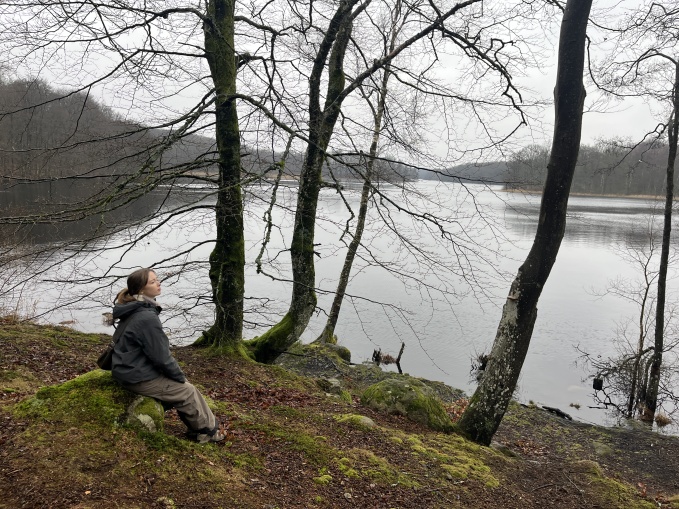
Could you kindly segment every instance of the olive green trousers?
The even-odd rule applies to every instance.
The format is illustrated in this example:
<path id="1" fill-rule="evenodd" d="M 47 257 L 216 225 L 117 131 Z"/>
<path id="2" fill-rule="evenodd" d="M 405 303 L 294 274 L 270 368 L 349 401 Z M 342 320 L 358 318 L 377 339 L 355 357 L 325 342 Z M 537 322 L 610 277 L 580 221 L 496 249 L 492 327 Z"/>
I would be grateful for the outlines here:
<path id="1" fill-rule="evenodd" d="M 137 394 L 153 398 L 161 402 L 166 410 L 176 408 L 180 418 L 193 433 L 209 433 L 216 428 L 217 424 L 215 417 L 204 398 L 195 386 L 188 382 L 181 383 L 161 375 L 155 379 L 132 384 L 121 384 L 128 390 Z"/>

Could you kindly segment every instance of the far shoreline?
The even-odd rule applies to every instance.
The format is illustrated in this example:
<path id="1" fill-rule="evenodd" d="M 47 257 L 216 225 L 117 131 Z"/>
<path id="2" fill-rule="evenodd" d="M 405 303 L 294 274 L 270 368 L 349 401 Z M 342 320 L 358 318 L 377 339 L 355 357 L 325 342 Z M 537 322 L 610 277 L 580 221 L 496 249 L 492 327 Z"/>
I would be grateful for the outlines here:
<path id="1" fill-rule="evenodd" d="M 662 195 L 635 195 L 613 194 L 586 193 L 580 192 L 571 192 L 569 196 L 589 197 L 612 198 L 637 199 L 641 200 L 662 201 L 666 198 Z M 505 187 L 501 191 L 508 193 L 526 194 L 537 195 L 542 195 L 542 191 L 523 189 L 509 189 Z M 673 201 L 677 201 L 679 198 L 675 197 Z"/>

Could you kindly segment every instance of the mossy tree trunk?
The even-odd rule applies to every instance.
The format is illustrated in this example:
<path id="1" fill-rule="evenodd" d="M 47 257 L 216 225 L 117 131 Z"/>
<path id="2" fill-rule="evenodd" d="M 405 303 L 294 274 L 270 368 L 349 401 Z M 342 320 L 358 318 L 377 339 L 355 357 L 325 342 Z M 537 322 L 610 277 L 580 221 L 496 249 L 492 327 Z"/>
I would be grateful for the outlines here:
<path id="1" fill-rule="evenodd" d="M 671 231 L 674 179 L 674 169 L 677 153 L 679 122 L 679 62 L 671 58 L 675 68 L 675 79 L 672 96 L 673 104 L 672 114 L 670 119 L 668 133 L 668 142 L 669 148 L 666 172 L 666 198 L 664 210 L 664 222 L 658 278 L 654 340 L 654 348 L 650 368 L 647 388 L 645 393 L 643 410 L 645 418 L 650 419 L 654 417 L 657 407 L 661 370 L 664 346 L 666 285 L 671 237 Z"/>
<path id="2" fill-rule="evenodd" d="M 234 43 L 234 0 L 210 0 L 207 5 L 209 21 L 204 22 L 204 31 L 206 54 L 215 88 L 216 100 L 215 124 L 217 148 L 219 155 L 219 174 L 216 210 L 216 244 L 210 256 L 210 278 L 216 311 L 214 325 L 202 335 L 199 343 L 220 347 L 238 347 L 242 338 L 245 254 L 244 250 L 243 207 L 241 187 L 240 134 L 235 100 L 237 64 Z"/>
<path id="3" fill-rule="evenodd" d="M 327 148 L 341 108 L 340 94 L 344 91 L 345 81 L 343 66 L 345 51 L 350 40 L 353 18 L 352 8 L 359 0 L 342 0 L 329 24 L 327 31 L 317 53 L 309 80 L 309 141 L 300 178 L 293 234 L 290 250 L 292 263 L 293 285 L 291 303 L 288 311 L 281 321 L 265 333 L 248 343 L 258 362 L 271 362 L 298 339 L 306 328 L 315 308 L 317 300 L 315 291 L 314 236 L 318 198 L 322 182 L 321 172 Z M 322 79 L 327 60 L 328 82 L 324 109 L 320 104 Z"/>
<path id="4" fill-rule="evenodd" d="M 555 124 L 547 177 L 543 192 L 538 225 L 533 245 L 510 288 L 488 363 L 480 383 L 458 425 L 460 430 L 474 441 L 488 445 L 499 426 L 514 392 L 529 345 L 537 315 L 537 303 L 555 261 L 565 230 L 567 204 L 581 138 L 582 115 L 585 93 L 583 84 L 584 50 L 588 18 L 592 0 L 568 0 L 562 21 L 559 45 L 557 79 L 554 93 L 555 105 Z"/>

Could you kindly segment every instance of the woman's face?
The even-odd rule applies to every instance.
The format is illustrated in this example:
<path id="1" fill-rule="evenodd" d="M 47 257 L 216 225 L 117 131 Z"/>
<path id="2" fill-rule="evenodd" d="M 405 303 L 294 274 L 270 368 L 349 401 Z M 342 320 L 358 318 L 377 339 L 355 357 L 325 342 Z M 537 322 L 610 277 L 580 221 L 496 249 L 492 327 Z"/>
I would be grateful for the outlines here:
<path id="1" fill-rule="evenodd" d="M 161 287 L 160 282 L 155 272 L 150 271 L 148 275 L 148 281 L 145 287 L 139 292 L 147 297 L 154 298 L 161 294 Z"/>

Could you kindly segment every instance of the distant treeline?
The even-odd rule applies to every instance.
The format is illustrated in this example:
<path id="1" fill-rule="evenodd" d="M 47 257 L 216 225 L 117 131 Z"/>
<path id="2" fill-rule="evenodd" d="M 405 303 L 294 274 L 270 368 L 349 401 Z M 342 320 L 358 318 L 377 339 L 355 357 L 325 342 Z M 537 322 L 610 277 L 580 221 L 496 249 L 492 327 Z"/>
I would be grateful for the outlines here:
<path id="1" fill-rule="evenodd" d="M 56 90 L 39 80 L 6 82 L 0 80 L 0 190 L 8 191 L 21 182 L 68 180 L 68 185 L 50 185 L 51 192 L 65 190 L 72 197 L 107 187 L 125 177 L 141 171 L 152 159 L 155 171 L 175 179 L 189 179 L 198 172 L 208 176 L 216 174 L 215 143 L 209 132 L 201 131 L 182 134 L 167 148 L 162 142 L 171 132 L 167 130 L 131 122 L 93 100 L 88 94 Z M 582 146 L 572 188 L 575 193 L 627 195 L 660 195 L 664 193 L 665 166 L 667 145 L 659 142 L 645 143 L 631 149 L 613 141 L 604 141 L 592 146 Z M 376 160 L 374 179 L 386 181 L 418 179 L 502 184 L 511 189 L 541 190 L 546 175 L 549 147 L 534 145 L 523 148 L 506 161 L 459 165 L 444 171 L 417 170 L 404 164 Z M 323 171 L 325 181 L 359 179 L 364 171 L 365 160 L 358 156 L 342 157 L 330 157 Z M 243 145 L 243 175 L 271 175 L 281 154 Z M 285 174 L 293 178 L 300 174 L 304 154 L 291 152 L 286 160 Z M 42 204 L 55 200 L 54 194 Z M 14 200 L 13 209 L 19 204 Z"/>
<path id="2" fill-rule="evenodd" d="M 467 183 L 481 182 L 489 184 L 505 184 L 508 180 L 508 169 L 507 164 L 503 161 L 494 161 L 492 162 L 473 164 L 462 164 L 443 171 L 424 170 L 420 170 L 418 177 L 424 180 L 439 180 L 445 182 L 469 182 Z"/>
<path id="3" fill-rule="evenodd" d="M 602 141 L 595 145 L 583 145 L 580 149 L 579 156 L 571 191 L 575 193 L 605 195 L 663 195 L 665 191 L 665 178 L 668 149 L 667 145 L 661 141 L 646 142 L 633 147 L 616 140 Z M 549 154 L 549 148 L 545 146 L 532 145 L 515 152 L 507 162 L 500 161 L 474 165 L 460 165 L 439 173 L 427 171 L 420 172 L 420 178 L 447 181 L 485 182 L 491 184 L 504 184 L 506 188 L 533 191 L 541 191 L 546 177 Z"/>
<path id="4" fill-rule="evenodd" d="M 666 144 L 660 141 L 646 142 L 631 148 L 626 144 L 614 140 L 608 141 L 604 140 L 593 146 L 583 145 L 580 150 L 571 191 L 575 193 L 611 195 L 663 195 L 665 191 L 665 183 L 668 148 Z M 548 148 L 539 146 L 530 146 L 516 153 L 508 163 L 508 181 L 510 187 L 538 190 L 542 188 L 546 175 L 549 152 Z"/>
<path id="5" fill-rule="evenodd" d="M 156 169 L 175 176 L 189 177 L 197 172 L 207 175 L 216 175 L 215 140 L 208 130 L 182 134 L 173 138 L 169 148 L 161 143 L 170 134 L 169 130 L 130 122 L 103 106 L 83 92 L 77 93 L 54 89 L 40 80 L 5 82 L 0 80 L 0 183 L 5 190 L 22 180 L 69 178 L 76 192 L 80 182 L 90 189 L 97 181 L 110 182 L 108 177 L 132 174 L 153 159 Z M 265 149 L 249 147 L 244 142 L 242 158 L 244 175 L 264 175 L 282 155 Z M 361 178 L 365 161 L 356 156 L 338 157 L 330 159 L 323 171 L 327 181 Z M 417 179 L 417 172 L 404 165 L 378 162 L 375 173 L 377 178 Z M 300 174 L 304 154 L 292 152 L 288 155 L 285 165 L 285 174 L 294 177 Z M 162 157 L 155 157 L 162 147 Z"/>

